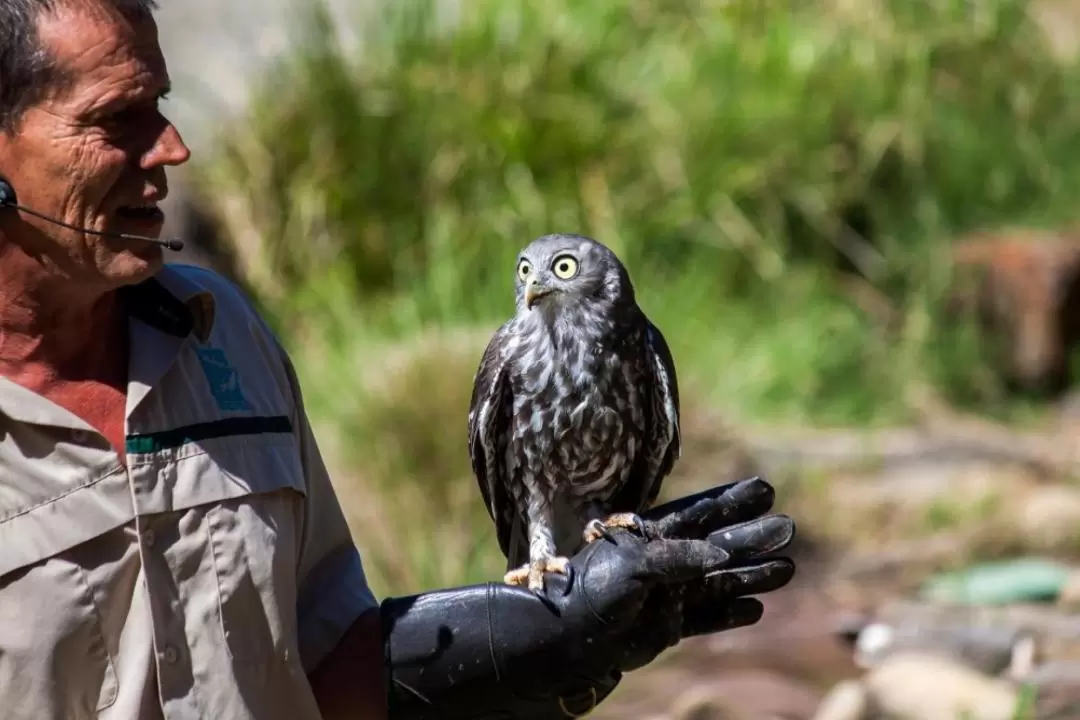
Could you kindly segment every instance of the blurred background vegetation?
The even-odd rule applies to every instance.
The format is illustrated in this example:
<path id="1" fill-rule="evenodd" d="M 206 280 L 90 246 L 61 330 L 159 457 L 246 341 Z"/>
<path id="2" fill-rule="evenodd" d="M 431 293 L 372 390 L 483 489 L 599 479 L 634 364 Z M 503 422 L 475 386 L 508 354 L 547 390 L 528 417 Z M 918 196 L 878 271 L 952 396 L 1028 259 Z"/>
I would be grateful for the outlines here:
<path id="1" fill-rule="evenodd" d="M 629 266 L 644 307 L 670 339 L 690 413 L 713 411 L 730 422 L 862 427 L 900 425 L 910 420 L 909 390 L 921 386 L 972 412 L 1015 419 L 1038 405 L 1006 392 L 993 371 L 1000 358 L 970 322 L 944 313 L 951 241 L 963 233 L 1004 224 L 1051 226 L 1073 223 L 1080 194 L 1080 89 L 1075 62 L 1054 52 L 1021 0 L 719 2 L 715 0 L 475 0 L 465 3 L 397 0 L 357 27 L 361 50 L 343 51 L 326 15 L 315 2 L 291 52 L 273 67 L 244 116 L 226 128 L 196 166 L 245 283 L 296 355 L 310 405 L 378 593 L 403 592 L 498 577 L 503 565 L 467 463 L 465 421 L 473 372 L 490 333 L 511 313 L 514 256 L 531 238 L 552 231 L 582 232 L 611 245 Z M 731 480 L 696 466 L 701 484 Z"/>

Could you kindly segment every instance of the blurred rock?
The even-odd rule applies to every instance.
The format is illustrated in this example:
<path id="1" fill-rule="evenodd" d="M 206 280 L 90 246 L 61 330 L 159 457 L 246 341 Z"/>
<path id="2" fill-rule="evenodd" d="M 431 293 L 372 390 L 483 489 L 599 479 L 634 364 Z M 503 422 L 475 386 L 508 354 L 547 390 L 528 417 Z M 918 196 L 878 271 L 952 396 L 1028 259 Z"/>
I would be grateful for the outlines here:
<path id="1" fill-rule="evenodd" d="M 855 660 L 863 667 L 872 668 L 880 665 L 894 655 L 915 652 L 932 655 L 958 662 L 989 675 L 999 675 L 1009 670 L 1016 663 L 1030 656 L 1031 637 L 1025 631 L 1013 628 L 941 622 L 911 621 L 896 624 L 874 623 L 863 629 L 856 642 Z"/>
<path id="2" fill-rule="evenodd" d="M 920 653 L 897 653 L 869 672 L 864 681 L 871 698 L 873 711 L 901 720 L 955 720 L 961 716 L 973 720 L 1010 720 L 1018 697 L 1015 689 L 1007 682 L 990 678 L 974 670 L 942 658 Z"/>
<path id="3" fill-rule="evenodd" d="M 867 689 L 860 681 L 850 680 L 839 683 L 822 700 L 811 720 L 864 720 L 869 712 L 869 697 Z"/>
<path id="4" fill-rule="evenodd" d="M 1033 667 L 1047 662 L 1080 660 L 1080 617 L 1052 605 L 1041 604 L 996 606 L 948 605 L 904 599 L 897 599 L 882 604 L 870 614 L 866 624 L 877 623 L 891 627 L 922 628 L 927 634 L 938 628 L 952 628 L 957 635 L 985 633 L 986 638 L 999 638 L 1002 647 L 1008 638 L 1015 638 L 1015 643 L 1011 645 L 1012 663 L 1009 668 L 1009 676 L 1026 680 L 1023 665 Z M 996 643 L 984 640 L 985 645 L 992 646 Z M 955 628 L 967 628 L 965 632 L 958 632 Z"/>
<path id="5" fill-rule="evenodd" d="M 1004 228 L 999 230 L 972 233 L 959 239 L 951 252 L 956 277 L 950 298 L 953 311 L 973 311 L 981 327 L 1002 344 L 1002 362 L 1006 379 L 1016 387 L 1057 396 L 1067 388 L 1071 380 L 1068 364 L 1068 354 L 1080 340 L 1080 234 L 1016 228 Z"/>

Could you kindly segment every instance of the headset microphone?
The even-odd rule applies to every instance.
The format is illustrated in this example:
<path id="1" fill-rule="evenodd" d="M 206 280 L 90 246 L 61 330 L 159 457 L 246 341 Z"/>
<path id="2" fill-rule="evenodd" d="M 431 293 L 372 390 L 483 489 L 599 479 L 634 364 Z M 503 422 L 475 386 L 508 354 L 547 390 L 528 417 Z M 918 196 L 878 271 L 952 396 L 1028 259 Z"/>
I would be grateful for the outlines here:
<path id="1" fill-rule="evenodd" d="M 14 189 L 10 183 L 5 180 L 0 179 L 0 206 L 9 207 L 20 210 L 62 227 L 93 235 L 148 242 L 160 245 L 170 250 L 179 251 L 183 249 L 184 245 L 180 239 L 161 239 L 136 234 L 108 232 L 73 226 L 17 204 L 17 200 Z"/>

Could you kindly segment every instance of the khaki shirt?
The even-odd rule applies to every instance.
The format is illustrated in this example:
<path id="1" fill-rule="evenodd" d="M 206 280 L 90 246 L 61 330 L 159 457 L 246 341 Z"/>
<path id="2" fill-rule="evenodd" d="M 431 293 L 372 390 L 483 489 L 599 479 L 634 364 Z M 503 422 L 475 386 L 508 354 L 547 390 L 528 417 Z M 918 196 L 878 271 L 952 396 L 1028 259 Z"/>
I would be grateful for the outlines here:
<path id="1" fill-rule="evenodd" d="M 0 377 L 0 719 L 107 719 L 234 720 L 319 717 L 307 676 L 359 615 L 377 606 L 309 426 L 292 364 L 271 332 L 232 283 L 202 268 L 169 264 L 152 281 L 124 290 L 131 314 L 131 359 L 127 406 L 127 470 L 100 434 L 66 410 Z"/>

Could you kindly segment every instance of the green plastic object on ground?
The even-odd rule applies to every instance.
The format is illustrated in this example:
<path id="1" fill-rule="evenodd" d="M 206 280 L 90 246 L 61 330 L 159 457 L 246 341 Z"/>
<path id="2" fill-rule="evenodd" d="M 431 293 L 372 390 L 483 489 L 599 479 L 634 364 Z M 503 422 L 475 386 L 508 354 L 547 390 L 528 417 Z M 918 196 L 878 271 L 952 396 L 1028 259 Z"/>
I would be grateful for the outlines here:
<path id="1" fill-rule="evenodd" d="M 924 584 L 921 595 L 926 599 L 956 604 L 987 605 L 1030 602 L 1054 602 L 1074 570 L 1063 564 L 1040 558 L 1020 558 L 1012 560 L 984 563 L 961 570 L 937 575 Z"/>

